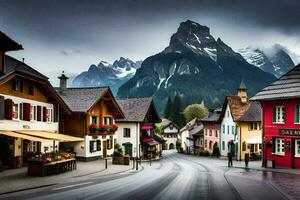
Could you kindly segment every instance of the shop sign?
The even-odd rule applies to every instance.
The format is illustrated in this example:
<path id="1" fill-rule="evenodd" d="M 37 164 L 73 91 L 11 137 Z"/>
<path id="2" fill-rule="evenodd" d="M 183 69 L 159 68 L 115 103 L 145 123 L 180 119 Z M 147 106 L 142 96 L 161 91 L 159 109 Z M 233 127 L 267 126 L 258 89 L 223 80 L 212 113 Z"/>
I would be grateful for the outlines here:
<path id="1" fill-rule="evenodd" d="M 279 129 L 279 135 L 286 136 L 300 136 L 300 129 Z"/>

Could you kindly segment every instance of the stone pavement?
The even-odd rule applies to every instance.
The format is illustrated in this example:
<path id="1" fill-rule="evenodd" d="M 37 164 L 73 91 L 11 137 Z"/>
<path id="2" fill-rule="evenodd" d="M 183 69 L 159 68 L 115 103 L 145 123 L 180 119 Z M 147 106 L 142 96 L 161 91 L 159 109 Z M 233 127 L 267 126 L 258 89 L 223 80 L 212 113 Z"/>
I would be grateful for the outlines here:
<path id="1" fill-rule="evenodd" d="M 6 170 L 0 173 L 0 194 L 16 191 L 29 189 L 32 188 L 36 188 L 44 186 L 77 181 L 99 176 L 109 175 L 113 174 L 120 173 L 127 171 L 132 170 L 132 161 L 130 161 L 130 165 L 124 166 L 126 165 L 112 165 L 112 161 L 110 158 L 108 161 L 108 166 L 105 170 L 105 160 L 100 160 L 88 162 L 77 162 L 77 170 L 71 171 L 60 174 L 43 177 L 37 177 L 27 176 L 27 168 L 25 167 L 18 169 Z"/>

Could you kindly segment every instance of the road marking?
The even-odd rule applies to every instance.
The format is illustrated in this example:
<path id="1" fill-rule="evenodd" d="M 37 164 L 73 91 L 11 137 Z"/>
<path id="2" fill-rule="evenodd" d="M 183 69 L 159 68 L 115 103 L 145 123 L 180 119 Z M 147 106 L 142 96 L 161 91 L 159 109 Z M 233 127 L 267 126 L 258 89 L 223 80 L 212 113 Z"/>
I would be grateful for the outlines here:
<path id="1" fill-rule="evenodd" d="M 68 188 L 72 188 L 73 187 L 85 185 L 93 183 L 94 182 L 83 182 L 85 183 L 81 183 L 67 186 L 57 188 L 51 189 L 54 190 L 60 190 Z"/>

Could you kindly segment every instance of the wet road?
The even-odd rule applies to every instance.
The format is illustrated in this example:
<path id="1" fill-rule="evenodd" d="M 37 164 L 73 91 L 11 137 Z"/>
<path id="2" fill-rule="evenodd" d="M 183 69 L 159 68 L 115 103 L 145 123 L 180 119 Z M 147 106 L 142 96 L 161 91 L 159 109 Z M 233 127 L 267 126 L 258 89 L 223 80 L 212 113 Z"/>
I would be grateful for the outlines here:
<path id="1" fill-rule="evenodd" d="M 144 199 L 214 199 L 230 200 L 241 199 L 270 199 L 274 200 L 279 199 L 284 199 L 284 196 L 277 190 L 266 182 L 253 177 L 246 171 L 242 169 L 235 169 L 217 165 L 212 161 L 203 160 L 195 157 L 179 154 L 174 151 L 166 151 L 162 160 L 154 162 L 149 167 L 149 163 L 141 163 L 144 169 L 136 174 L 124 173 L 106 177 L 85 180 L 80 182 L 54 186 L 33 191 L 27 191 L 22 193 L 7 195 L 12 199 L 41 199 L 45 200 L 50 199 L 60 200 L 73 199 Z M 226 161 L 217 161 L 222 162 L 226 165 Z"/>

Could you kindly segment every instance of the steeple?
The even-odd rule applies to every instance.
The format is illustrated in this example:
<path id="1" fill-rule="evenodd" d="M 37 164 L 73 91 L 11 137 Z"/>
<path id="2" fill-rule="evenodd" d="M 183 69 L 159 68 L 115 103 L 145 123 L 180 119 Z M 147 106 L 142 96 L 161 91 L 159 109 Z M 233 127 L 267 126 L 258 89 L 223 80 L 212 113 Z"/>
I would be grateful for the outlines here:
<path id="1" fill-rule="evenodd" d="M 247 101 L 247 88 L 243 80 L 242 80 L 240 85 L 238 91 L 237 95 L 241 98 L 241 102 L 244 103 L 248 102 Z"/>
<path id="2" fill-rule="evenodd" d="M 67 88 L 67 79 L 69 79 L 66 75 L 65 77 L 64 71 L 62 71 L 62 75 L 59 77 L 57 78 L 60 79 L 60 91 L 62 92 L 66 90 Z"/>

